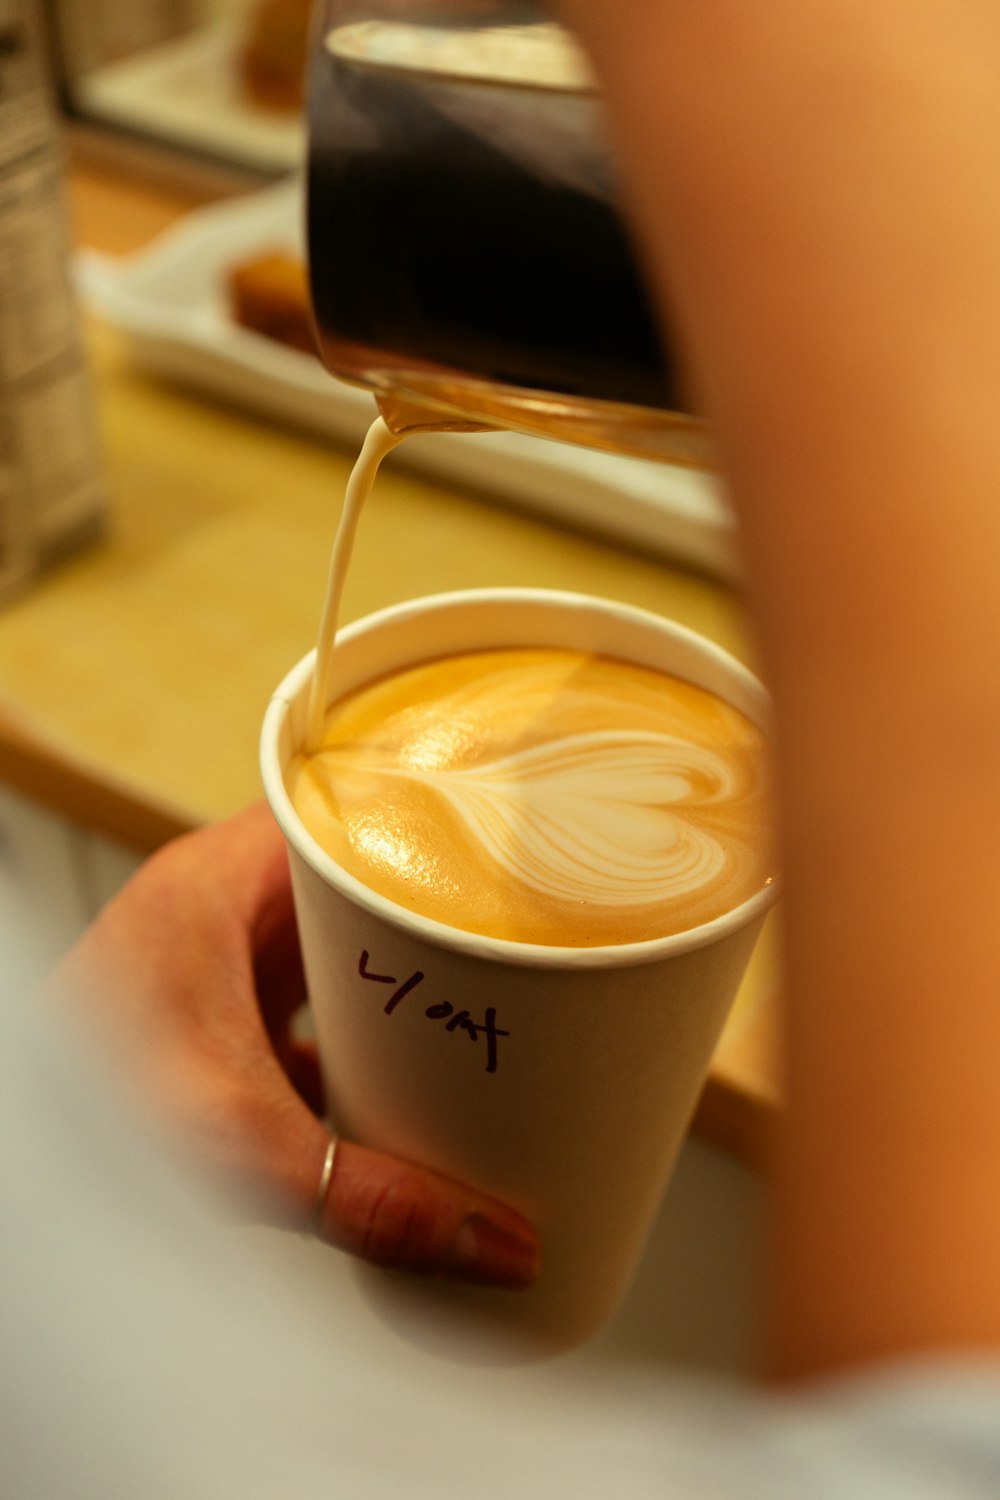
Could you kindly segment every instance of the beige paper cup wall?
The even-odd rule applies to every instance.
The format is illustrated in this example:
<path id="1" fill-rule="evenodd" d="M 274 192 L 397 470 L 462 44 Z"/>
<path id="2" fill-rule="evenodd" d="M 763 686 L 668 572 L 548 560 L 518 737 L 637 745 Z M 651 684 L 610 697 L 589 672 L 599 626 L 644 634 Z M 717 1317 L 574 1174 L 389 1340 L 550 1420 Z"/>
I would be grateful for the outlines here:
<path id="1" fill-rule="evenodd" d="M 425 919 L 374 894 L 338 867 L 306 833 L 287 796 L 283 773 L 304 739 L 312 654 L 290 672 L 269 704 L 261 739 L 265 794 L 287 838 L 308 986 L 333 1125 L 346 1137 L 424 1164 L 479 1187 L 520 1210 L 540 1231 L 543 1249 L 543 1276 L 530 1293 L 463 1294 L 492 1316 L 548 1343 L 568 1345 L 591 1333 L 613 1312 L 628 1286 L 704 1080 L 711 1057 L 772 896 L 765 891 L 725 916 L 681 935 L 632 945 L 585 949 L 547 948 L 483 938 Z M 768 696 L 751 674 L 712 643 L 646 612 L 583 596 L 510 588 L 428 597 L 378 613 L 345 629 L 338 639 L 330 700 L 385 673 L 458 650 L 539 645 L 591 650 L 675 673 L 715 693 L 765 726 Z"/>

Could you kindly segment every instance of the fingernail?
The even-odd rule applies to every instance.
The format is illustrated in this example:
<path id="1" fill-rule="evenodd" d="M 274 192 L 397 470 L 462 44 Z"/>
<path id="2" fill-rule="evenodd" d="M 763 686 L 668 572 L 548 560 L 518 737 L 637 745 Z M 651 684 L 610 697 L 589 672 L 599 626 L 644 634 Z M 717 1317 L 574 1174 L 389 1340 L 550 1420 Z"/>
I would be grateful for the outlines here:
<path id="1" fill-rule="evenodd" d="M 502 1226 L 482 1213 L 472 1213 L 461 1225 L 454 1244 L 454 1257 L 448 1269 L 452 1276 L 479 1284 L 521 1289 L 528 1287 L 537 1279 L 540 1267 L 540 1249 L 535 1239 Z"/>

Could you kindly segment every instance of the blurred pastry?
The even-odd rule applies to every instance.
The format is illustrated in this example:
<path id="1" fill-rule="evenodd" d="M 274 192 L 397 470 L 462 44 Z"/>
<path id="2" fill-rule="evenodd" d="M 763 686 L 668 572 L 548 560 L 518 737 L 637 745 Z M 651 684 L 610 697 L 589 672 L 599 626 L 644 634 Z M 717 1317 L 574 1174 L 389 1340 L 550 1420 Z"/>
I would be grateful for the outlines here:
<path id="1" fill-rule="evenodd" d="M 270 251 L 230 268 L 228 279 L 229 300 L 233 319 L 239 324 L 274 340 L 311 354 L 317 353 L 312 324 L 306 268 L 297 257 L 285 251 Z"/>
<path id="2" fill-rule="evenodd" d="M 238 72 L 243 89 L 248 99 L 262 108 L 290 114 L 301 109 L 304 101 L 304 85 L 311 0 L 255 0 L 248 22 L 243 44 L 238 56 Z"/>

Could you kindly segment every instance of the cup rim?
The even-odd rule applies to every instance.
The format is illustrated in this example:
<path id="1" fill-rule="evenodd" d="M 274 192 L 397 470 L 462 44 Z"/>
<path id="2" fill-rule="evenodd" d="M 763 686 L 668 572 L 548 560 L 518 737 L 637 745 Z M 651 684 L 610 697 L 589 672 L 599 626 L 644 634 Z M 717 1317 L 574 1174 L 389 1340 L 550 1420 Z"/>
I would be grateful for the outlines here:
<path id="1" fill-rule="evenodd" d="M 280 752 L 281 732 L 296 699 L 308 686 L 316 653 L 313 648 L 291 668 L 271 696 L 263 720 L 260 743 L 260 765 L 266 799 L 290 847 L 324 881 L 373 916 L 419 940 L 450 951 L 517 967 L 559 970 L 627 968 L 650 964 L 709 946 L 763 918 L 780 894 L 780 877 L 719 916 L 678 933 L 629 943 L 584 947 L 545 945 L 492 937 L 454 927 L 412 911 L 375 892 L 336 863 L 305 829 L 287 792 Z M 421 596 L 367 614 L 338 630 L 338 639 L 343 645 L 371 632 L 427 613 L 479 604 L 533 604 L 570 609 L 587 608 L 657 630 L 691 646 L 739 682 L 756 705 L 756 723 L 767 730 L 771 698 L 762 684 L 737 658 L 700 633 L 646 609 L 577 592 L 511 586 L 462 590 Z"/>

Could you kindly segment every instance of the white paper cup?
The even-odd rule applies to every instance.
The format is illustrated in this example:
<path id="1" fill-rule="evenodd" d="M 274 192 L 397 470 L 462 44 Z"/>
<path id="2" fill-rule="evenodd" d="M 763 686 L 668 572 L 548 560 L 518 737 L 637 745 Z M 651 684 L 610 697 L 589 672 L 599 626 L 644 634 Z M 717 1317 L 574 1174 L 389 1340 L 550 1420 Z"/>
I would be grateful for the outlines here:
<path id="1" fill-rule="evenodd" d="M 478 1307 L 550 1344 L 568 1345 L 590 1334 L 613 1312 L 629 1284 L 773 892 L 765 890 L 726 915 L 681 934 L 640 943 L 600 948 L 550 948 L 477 936 L 419 916 L 377 895 L 340 868 L 307 834 L 288 798 L 283 773 L 304 742 L 312 653 L 290 672 L 269 704 L 261 738 L 265 793 L 287 839 L 308 987 L 332 1121 L 342 1136 L 426 1165 L 479 1188 L 518 1209 L 540 1231 L 543 1274 L 531 1292 L 479 1294 Z M 388 672 L 457 651 L 534 645 L 589 650 L 673 673 L 711 691 L 766 728 L 769 699 L 755 677 L 716 645 L 653 614 L 582 595 L 503 588 L 428 597 L 382 611 L 345 628 L 338 639 L 329 701 Z M 463 1011 L 477 1030 L 447 1024 Z"/>

